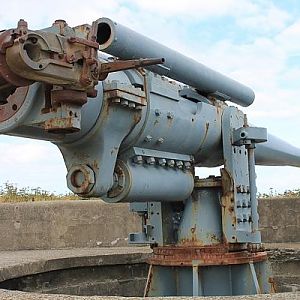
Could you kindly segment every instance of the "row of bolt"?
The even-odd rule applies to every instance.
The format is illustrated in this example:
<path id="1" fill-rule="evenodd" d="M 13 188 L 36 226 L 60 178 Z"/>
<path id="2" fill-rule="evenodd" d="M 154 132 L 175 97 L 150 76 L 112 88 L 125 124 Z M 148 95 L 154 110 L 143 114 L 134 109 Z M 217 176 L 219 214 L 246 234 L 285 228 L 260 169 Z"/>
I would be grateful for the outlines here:
<path id="1" fill-rule="evenodd" d="M 190 170 L 192 166 L 191 162 L 187 161 L 176 160 L 170 159 L 159 158 L 149 157 L 144 157 L 140 155 L 138 155 L 133 158 L 133 162 L 136 164 L 145 164 L 143 163 L 150 165 L 158 165 L 164 167 L 176 168 L 181 169 Z"/>
<path id="2" fill-rule="evenodd" d="M 142 108 L 142 106 L 134 102 L 129 101 L 124 99 L 118 98 L 114 98 L 113 100 L 112 98 L 112 103 L 120 104 L 121 106 L 130 108 L 131 109 L 141 110 Z"/>
<path id="3" fill-rule="evenodd" d="M 250 193 L 250 187 L 245 185 L 246 186 L 242 185 L 238 185 L 236 188 L 237 192 L 240 193 Z"/>
<path id="4" fill-rule="evenodd" d="M 250 216 L 248 216 L 245 214 L 244 213 L 242 217 L 238 217 L 237 220 L 238 223 L 243 223 L 250 222 L 248 223 L 252 222 L 252 217 Z"/>
<path id="5" fill-rule="evenodd" d="M 167 118 L 169 119 L 173 119 L 174 117 L 174 113 L 170 112 L 167 112 Z M 154 112 L 157 117 L 162 115 L 162 113 L 159 109 L 155 109 L 155 111 Z"/>
<path id="6" fill-rule="evenodd" d="M 237 201 L 237 208 L 251 208 L 251 203 L 249 200 L 246 204 L 246 202 L 241 203 L 240 201 Z"/>

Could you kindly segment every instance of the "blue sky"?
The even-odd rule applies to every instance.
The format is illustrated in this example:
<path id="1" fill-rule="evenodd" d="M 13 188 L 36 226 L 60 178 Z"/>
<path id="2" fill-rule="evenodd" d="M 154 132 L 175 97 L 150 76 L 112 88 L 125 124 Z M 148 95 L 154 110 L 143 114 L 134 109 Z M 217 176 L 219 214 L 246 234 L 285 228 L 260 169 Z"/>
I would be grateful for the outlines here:
<path id="1" fill-rule="evenodd" d="M 300 2 L 296 0 L 275 1 L 261 0 L 254 1 L 246 0 L 212 0 L 208 1 L 178 0 L 120 0 L 98 1 L 92 0 L 86 3 L 79 1 L 42 1 L 28 0 L 21 7 L 19 1 L 12 0 L 1 3 L 0 20 L 0 29 L 14 28 L 19 18 L 25 18 L 32 29 L 47 27 L 56 19 L 64 19 L 72 26 L 90 22 L 100 17 L 106 16 L 185 54 L 235 79 L 252 87 L 257 95 L 253 106 L 243 110 L 248 114 L 248 118 L 252 124 L 265 127 L 272 133 L 300 148 L 299 132 L 300 128 L 300 15 Z M 59 152 L 51 143 L 0 136 L 1 155 L 0 160 L 0 184 L 8 180 L 21 186 L 41 187 L 48 190 L 61 192 L 66 191 L 64 162 Z M 285 167 L 257 167 L 257 182 L 259 191 L 266 192 L 271 188 L 281 191 L 288 189 L 300 188 L 300 169 Z M 213 170 L 198 170 L 204 176 L 219 171 Z"/>

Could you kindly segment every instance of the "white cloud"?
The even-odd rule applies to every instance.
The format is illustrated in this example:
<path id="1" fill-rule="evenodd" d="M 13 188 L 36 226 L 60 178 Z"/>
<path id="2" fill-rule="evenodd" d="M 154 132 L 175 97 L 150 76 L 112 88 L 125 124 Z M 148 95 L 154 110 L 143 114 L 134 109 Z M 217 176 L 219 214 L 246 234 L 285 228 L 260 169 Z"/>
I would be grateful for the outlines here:
<path id="1" fill-rule="evenodd" d="M 274 30 L 280 30 L 284 28 L 291 17 L 286 11 L 281 10 L 276 7 L 271 3 L 269 3 L 263 7 L 257 8 L 255 13 L 250 14 L 247 16 L 237 18 L 237 24 L 242 27 L 246 29 L 253 29 L 257 30 L 260 34 L 263 33 L 268 33 Z"/>
<path id="2" fill-rule="evenodd" d="M 26 18 L 31 28 L 48 27 L 56 18 L 63 18 L 72 26 L 87 23 L 102 16 L 106 16 L 137 31 L 153 38 L 198 60 L 203 63 L 224 73 L 252 87 L 256 93 L 256 99 L 252 107 L 242 110 L 248 113 L 250 122 L 262 126 L 268 127 L 270 131 L 286 139 L 300 148 L 300 141 L 298 131 L 300 127 L 299 115 L 300 111 L 299 97 L 300 93 L 299 77 L 300 73 L 299 67 L 288 64 L 290 58 L 296 59 L 300 52 L 300 17 L 296 18 L 291 10 L 287 11 L 278 8 L 275 1 L 261 0 L 256 1 L 242 0 L 212 0 L 208 1 L 178 0 L 151 1 L 143 0 L 130 0 L 90 1 L 88 5 L 78 1 L 47 1 L 29 0 L 20 8 L 19 1 L 12 0 L 1 3 L 0 20 L 0 28 L 14 27 L 19 18 Z M 0 150 L 8 155 L 0 157 L 0 163 L 7 170 L 0 170 L 0 180 L 6 176 L 22 183 L 25 177 L 27 182 L 41 182 L 65 188 L 65 171 L 61 156 L 54 146 L 46 146 L 25 141 L 24 146 L 13 149 L 0 143 Z M 284 178 L 289 178 L 290 169 L 282 168 L 267 168 L 266 172 L 261 166 L 258 171 L 260 179 L 259 188 L 270 188 L 273 181 L 279 186 L 296 184 L 300 179 L 300 170 L 293 169 L 293 179 L 286 182 L 271 177 L 277 172 L 268 170 L 278 170 L 278 174 L 285 174 Z M 235 27 L 231 29 L 238 39 L 222 31 L 222 27 L 217 31 L 219 40 L 206 36 L 215 30 L 215 25 L 223 17 L 229 18 Z M 14 158 L 19 161 L 13 165 Z M 249 37 L 242 37 L 247 33 Z"/>
<path id="3" fill-rule="evenodd" d="M 66 171 L 62 157 L 57 147 L 48 142 L 9 137 L 0 138 L 0 147 L 1 151 L 0 162 L 0 186 L 5 182 L 17 183 L 19 187 L 41 187 L 46 190 L 62 192 L 67 190 L 65 180 Z"/>

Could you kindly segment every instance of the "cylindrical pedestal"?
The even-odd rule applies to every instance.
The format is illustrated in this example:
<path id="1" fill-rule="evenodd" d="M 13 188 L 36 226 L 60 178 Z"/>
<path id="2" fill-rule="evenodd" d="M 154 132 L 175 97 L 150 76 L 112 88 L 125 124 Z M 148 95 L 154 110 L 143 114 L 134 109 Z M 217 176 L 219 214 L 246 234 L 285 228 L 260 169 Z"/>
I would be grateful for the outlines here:
<path id="1" fill-rule="evenodd" d="M 214 178 L 208 178 L 207 180 L 196 182 L 193 194 L 186 202 L 178 230 L 178 240 L 176 244 L 157 247 L 153 248 L 153 256 L 149 261 L 150 269 L 144 296 L 184 296 L 245 295 L 263 293 L 268 293 L 272 291 L 272 282 L 267 262 L 267 254 L 260 245 L 241 243 L 225 243 L 223 239 L 221 207 L 221 180 Z"/>

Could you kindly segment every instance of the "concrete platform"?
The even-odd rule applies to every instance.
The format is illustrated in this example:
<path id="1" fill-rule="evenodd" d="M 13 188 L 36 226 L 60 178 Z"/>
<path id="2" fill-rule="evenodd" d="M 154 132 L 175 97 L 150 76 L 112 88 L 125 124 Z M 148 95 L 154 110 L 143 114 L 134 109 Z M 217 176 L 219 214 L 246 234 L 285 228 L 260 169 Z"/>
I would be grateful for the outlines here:
<path id="1" fill-rule="evenodd" d="M 152 252 L 150 248 L 146 247 L 117 247 L 113 248 L 85 248 L 52 250 L 35 250 L 13 251 L 0 251 L 0 282 L 35 274 L 45 273 L 84 267 L 107 266 L 134 264 L 143 264 Z M 60 295 L 55 291 L 56 294 L 44 294 L 47 289 L 42 289 L 43 294 L 22 292 L 5 290 L 0 290 L 0 299 L 50 299 L 48 300 L 61 299 L 79 300 L 88 299 L 142 299 L 137 297 L 129 298 L 117 296 L 118 297 L 100 296 L 82 296 Z M 272 259 L 275 257 L 278 262 L 278 256 L 282 257 L 279 264 L 283 263 L 286 269 L 280 267 L 277 271 L 281 277 L 284 272 L 295 272 L 288 264 L 289 259 L 284 253 L 293 253 L 292 259 L 300 260 L 300 243 L 292 244 L 267 244 L 266 247 L 270 254 L 271 262 L 276 261 Z M 231 297 L 199 297 L 196 299 L 237 299 L 254 299 L 275 299 L 273 300 L 291 299 L 300 300 L 300 292 L 296 293 L 285 293 L 269 295 L 264 295 Z M 192 299 L 191 297 L 177 297 L 176 299 Z M 175 299 L 175 297 L 167 298 L 154 298 L 157 299 Z M 139 284 L 143 284 L 144 277 L 140 279 L 143 280 Z M 133 285 L 139 283 L 133 281 Z M 134 288 L 132 285 L 127 288 Z M 84 278 L 84 273 L 81 274 Z"/>
<path id="2" fill-rule="evenodd" d="M 147 258 L 153 251 L 147 247 L 113 247 L 111 248 L 81 248 L 52 250 L 34 250 L 12 251 L 0 251 L 0 282 L 10 279 L 34 274 L 70 268 L 90 266 L 113 265 L 133 263 L 144 263 Z"/>
<path id="3" fill-rule="evenodd" d="M 0 290 L 0 299 L 5 300 L 67 300 L 99 300 L 126 299 L 131 300 L 142 299 L 146 299 L 139 297 L 127 297 L 97 296 L 87 296 L 89 297 L 81 296 L 57 295 L 51 295 L 31 293 L 18 292 L 14 291 Z M 151 298 L 153 297 L 145 298 L 150 300 L 152 299 L 168 300 L 172 299 L 177 300 L 187 299 L 210 300 L 227 300 L 231 299 L 238 300 L 300 300 L 300 293 L 282 293 L 280 294 L 265 295 L 243 296 L 231 296 L 225 297 L 221 296 L 215 297 L 159 297 Z"/>

